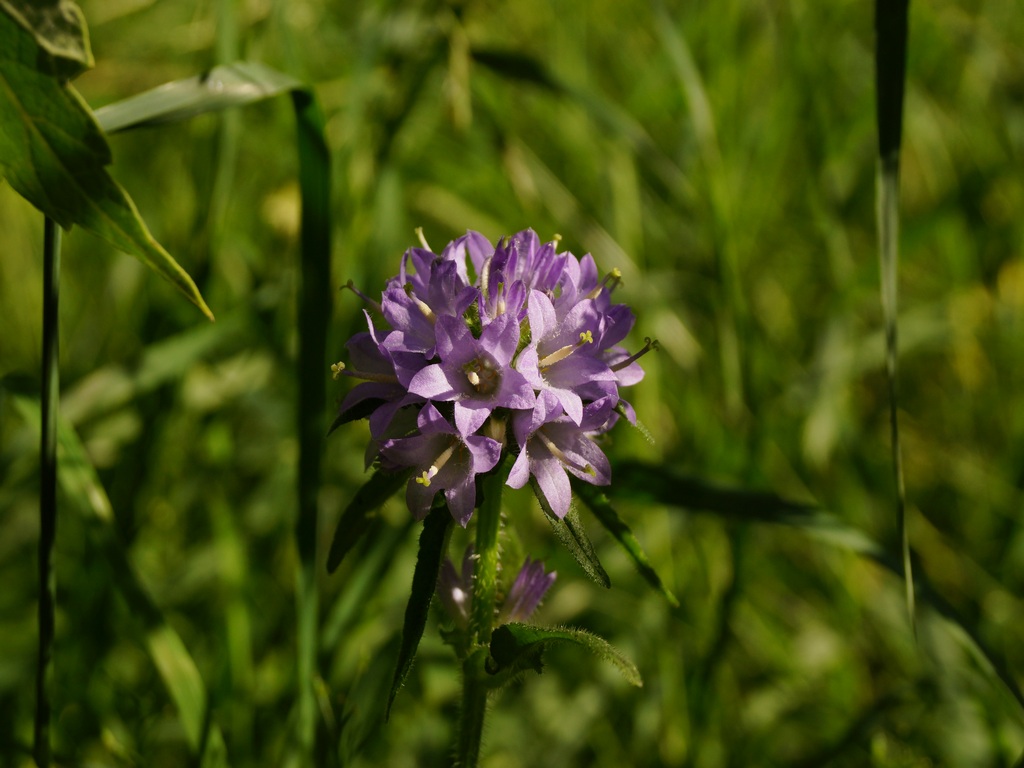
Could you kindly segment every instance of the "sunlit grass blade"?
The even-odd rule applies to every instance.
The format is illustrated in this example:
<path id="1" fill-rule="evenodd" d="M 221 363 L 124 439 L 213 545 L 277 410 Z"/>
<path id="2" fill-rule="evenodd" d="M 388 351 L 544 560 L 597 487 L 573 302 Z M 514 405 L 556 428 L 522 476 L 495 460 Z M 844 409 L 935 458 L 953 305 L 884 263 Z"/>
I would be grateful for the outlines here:
<path id="1" fill-rule="evenodd" d="M 345 556 L 366 532 L 369 528 L 374 514 L 379 507 L 407 483 L 412 471 L 410 470 L 391 472 L 378 470 L 361 486 L 340 516 L 327 558 L 327 572 L 334 572 L 338 567 Z"/>
<path id="2" fill-rule="evenodd" d="M 445 503 L 439 503 L 434 505 L 424 521 L 424 526 L 420 537 L 418 554 L 413 576 L 411 592 L 405 614 L 398 660 L 387 702 L 385 717 L 389 719 L 392 705 L 410 670 L 421 638 L 426 625 L 430 604 L 434 595 L 441 566 L 447 547 L 453 519 Z"/>
<path id="3" fill-rule="evenodd" d="M 898 418 L 898 334 L 897 329 L 898 301 L 899 223 L 899 170 L 907 44 L 909 0 L 876 0 L 876 93 L 879 160 L 877 175 L 877 220 L 883 313 L 886 331 L 886 365 L 889 393 L 891 445 L 896 495 L 898 535 L 901 543 L 903 572 L 906 585 L 907 608 L 916 632 L 913 575 L 906 521 L 905 487 Z"/>
<path id="4" fill-rule="evenodd" d="M 146 648 L 175 706 L 190 748 L 197 754 L 210 739 L 216 727 L 208 722 L 208 695 L 203 679 L 185 644 L 140 582 L 117 532 L 110 502 L 77 434 L 70 425 L 61 419 L 55 429 L 60 460 L 58 478 L 64 501 L 68 507 L 83 516 L 90 525 L 90 532 L 104 559 L 113 572 L 116 587 L 123 597 L 136 620 L 141 642 Z M 35 399 L 17 393 L 10 398 L 18 412 L 32 428 L 40 427 L 42 417 L 40 405 Z"/>
<path id="5" fill-rule="evenodd" d="M 542 654 L 545 648 L 554 644 L 571 644 L 586 650 L 598 657 L 615 665 L 630 684 L 639 687 L 643 685 L 641 677 L 635 664 L 602 638 L 580 629 L 539 627 L 518 623 L 504 624 L 495 629 L 490 645 L 491 657 L 498 667 L 487 670 L 493 674 L 505 673 L 511 676 L 530 670 L 542 673 Z"/>
<path id="6" fill-rule="evenodd" d="M 620 544 L 633 560 L 641 575 L 652 587 L 663 595 L 673 607 L 679 607 L 678 600 L 661 579 L 653 567 L 629 526 L 623 521 L 602 491 L 591 485 L 581 482 L 573 482 L 574 493 L 581 498 L 597 519 Z"/>
<path id="7" fill-rule="evenodd" d="M 107 134 L 140 127 L 183 121 L 202 114 L 250 104 L 303 88 L 303 84 L 294 78 L 260 64 L 251 62 L 237 62 L 216 67 L 201 75 L 171 82 L 95 110 L 96 120 Z"/>
<path id="8" fill-rule="evenodd" d="M 610 588 L 611 584 L 609 576 L 598 559 L 596 552 L 579 518 L 578 511 L 574 502 L 564 518 L 559 518 L 550 507 L 543 493 L 537 485 L 535 479 L 530 477 L 531 486 L 558 541 L 566 548 L 588 576 L 596 583 L 605 588 Z"/>

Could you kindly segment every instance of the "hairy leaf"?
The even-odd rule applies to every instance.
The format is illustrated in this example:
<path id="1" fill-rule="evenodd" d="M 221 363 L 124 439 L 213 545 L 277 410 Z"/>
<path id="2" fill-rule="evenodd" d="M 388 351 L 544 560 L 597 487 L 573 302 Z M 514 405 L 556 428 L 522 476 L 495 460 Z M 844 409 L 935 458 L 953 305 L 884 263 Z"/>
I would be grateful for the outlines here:
<path id="1" fill-rule="evenodd" d="M 434 505 L 424 522 L 424 527 L 420 538 L 418 555 L 413 577 L 411 594 L 405 613 L 398 661 L 386 707 L 386 718 L 389 718 L 392 705 L 410 670 L 427 621 L 429 607 L 435 592 L 442 561 L 446 551 L 453 520 L 446 504 L 442 502 Z"/>
<path id="2" fill-rule="evenodd" d="M 531 477 L 531 486 L 558 540 L 571 554 L 587 575 L 596 583 L 606 588 L 610 588 L 611 584 L 609 576 L 598 559 L 596 552 L 579 518 L 578 512 L 574 502 L 564 518 L 560 518 L 553 512 L 544 495 L 536 483 L 535 479 Z"/>
<path id="3" fill-rule="evenodd" d="M 604 639 L 583 630 L 562 628 L 545 628 L 517 623 L 503 625 L 495 629 L 490 644 L 491 658 L 493 662 L 488 671 L 495 675 L 513 675 L 530 670 L 540 673 L 542 669 L 542 653 L 545 648 L 553 644 L 570 644 L 578 646 L 615 665 L 630 684 L 638 687 L 642 686 L 642 680 L 638 670 L 633 663 Z"/>

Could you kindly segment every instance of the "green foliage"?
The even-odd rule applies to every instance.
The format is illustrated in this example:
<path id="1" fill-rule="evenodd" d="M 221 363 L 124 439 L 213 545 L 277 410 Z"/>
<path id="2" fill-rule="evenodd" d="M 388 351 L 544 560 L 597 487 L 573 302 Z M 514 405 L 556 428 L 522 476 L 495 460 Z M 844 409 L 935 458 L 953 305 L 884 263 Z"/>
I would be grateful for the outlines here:
<path id="1" fill-rule="evenodd" d="M 49 217 L 66 229 L 77 223 L 123 251 L 132 254 L 169 281 L 210 318 L 214 319 L 193 281 L 166 250 L 152 237 L 127 194 L 104 169 L 111 161 L 109 148 L 89 109 L 71 86 L 36 68 L 40 49 L 31 34 L 5 13 L 0 13 L 0 83 L 4 98 L 0 99 L 0 169 L 11 186 Z"/>
<path id="2" fill-rule="evenodd" d="M 627 348 L 657 336 L 662 349 L 643 358 L 646 378 L 627 395 L 656 442 L 619 424 L 607 438 L 615 483 L 603 491 L 681 607 L 673 610 L 604 527 L 588 522 L 590 544 L 614 589 L 598 588 L 557 541 L 529 493 L 504 493 L 507 564 L 522 548 L 560 574 L 534 623 L 598 633 L 637 662 L 646 686 L 636 690 L 576 646 L 550 649 L 546 673 L 502 688 L 489 711 L 483 765 L 806 766 L 1012 765 L 1024 750 L 1021 708 L 1011 694 L 1024 669 L 1024 556 L 1021 505 L 1024 290 L 1019 43 L 1024 17 L 1015 1 L 911 3 L 900 175 L 899 413 L 918 610 L 917 640 L 908 625 L 893 505 L 884 319 L 880 306 L 875 213 L 874 33 L 871 4 L 627 4 L 606 2 L 415 4 L 179 4 L 82 1 L 97 65 L 74 84 L 93 108 L 210 70 L 225 24 L 247 58 L 316 85 L 334 180 L 330 292 L 349 279 L 370 296 L 380 289 L 420 225 L 435 248 L 472 227 L 495 239 L 527 225 L 625 275 L 616 297 L 633 305 L 638 319 Z M 157 240 L 187 264 L 219 321 L 196 326 L 194 311 L 103 242 L 76 232 L 65 238 L 62 290 L 62 407 L 109 502 L 119 548 L 195 664 L 232 767 L 283 764 L 292 752 L 296 679 L 297 298 L 301 220 L 293 110 L 279 98 L 239 110 L 233 131 L 217 116 L 111 136 L 112 176 L 128 188 Z M 317 765 L 431 765 L 449 762 L 460 677 L 429 616 L 403 690 L 383 725 L 420 533 L 398 498 L 382 499 L 374 523 L 329 577 L 324 567 L 337 521 L 364 482 L 365 426 L 353 422 L 324 442 L 316 577 L 323 620 L 315 667 Z M 58 542 L 54 751 L 61 764 L 177 766 L 196 763 L 181 716 L 98 539 L 63 494 Z M 36 434 L 5 394 L 0 399 L 0 764 L 23 765 L 31 739 L 36 597 Z M 41 216 L 6 186 L 0 189 L 0 375 L 38 369 Z M 346 291 L 332 304 L 320 373 L 329 400 L 339 401 L 350 385 L 329 379 L 347 337 L 365 327 L 362 302 Z M 470 539 L 454 529 L 453 551 Z"/>

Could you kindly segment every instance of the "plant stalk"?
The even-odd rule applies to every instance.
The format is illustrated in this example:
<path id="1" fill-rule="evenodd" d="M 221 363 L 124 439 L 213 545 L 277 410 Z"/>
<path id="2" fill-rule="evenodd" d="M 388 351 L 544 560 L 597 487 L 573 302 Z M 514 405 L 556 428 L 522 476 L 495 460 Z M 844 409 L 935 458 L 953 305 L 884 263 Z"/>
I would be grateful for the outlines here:
<path id="1" fill-rule="evenodd" d="M 470 623 L 471 641 L 474 649 L 463 662 L 463 699 L 460 717 L 457 750 L 457 765 L 470 768 L 478 764 L 487 700 L 484 665 L 486 660 L 494 622 L 499 558 L 498 534 L 500 530 L 502 482 L 502 472 L 495 471 L 483 479 L 483 502 L 477 510 L 476 519 L 477 525 L 475 547 L 477 561 L 474 570 L 472 611 Z"/>
<path id="2" fill-rule="evenodd" d="M 57 511 L 56 493 L 57 479 L 57 419 L 59 392 L 59 285 L 61 230 L 55 221 L 46 217 L 44 227 L 43 282 L 43 318 L 42 382 L 40 462 L 40 530 L 38 562 L 39 592 L 38 617 L 38 654 L 33 755 L 38 768 L 48 768 L 51 760 L 50 726 L 51 712 L 50 692 L 53 674 L 52 666 L 55 620 L 55 596 L 56 582 L 52 559 L 56 535 Z"/>

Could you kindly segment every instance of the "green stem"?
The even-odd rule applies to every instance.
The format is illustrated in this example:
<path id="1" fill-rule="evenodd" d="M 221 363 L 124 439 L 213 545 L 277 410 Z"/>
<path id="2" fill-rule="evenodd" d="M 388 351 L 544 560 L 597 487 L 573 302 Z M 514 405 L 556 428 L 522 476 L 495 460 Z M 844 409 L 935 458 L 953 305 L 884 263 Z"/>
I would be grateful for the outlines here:
<path id="1" fill-rule="evenodd" d="M 40 531 L 38 564 L 39 590 L 38 624 L 39 636 L 34 737 L 34 759 L 39 768 L 49 766 L 51 758 L 50 729 L 51 708 L 49 694 L 51 686 L 55 615 L 55 592 L 56 584 L 52 558 L 55 543 L 57 515 L 56 495 L 57 473 L 57 419 L 59 388 L 59 283 L 61 231 L 56 222 L 47 217 L 44 227 L 42 394 L 40 460 Z"/>
<path id="2" fill-rule="evenodd" d="M 503 486 L 503 474 L 496 471 L 483 479 L 483 501 L 476 513 L 476 561 L 474 571 L 472 610 L 470 628 L 471 640 L 475 650 L 468 655 L 463 664 L 463 698 L 457 747 L 457 765 L 470 768 L 478 764 L 487 700 L 484 664 L 486 660 L 494 622 L 499 558 L 498 535 L 500 529 L 501 497 Z"/>

